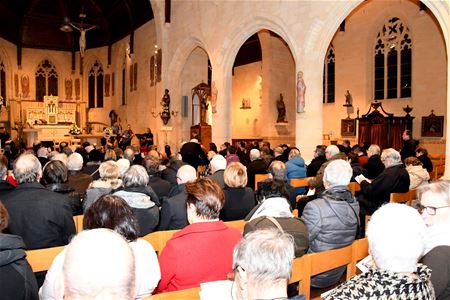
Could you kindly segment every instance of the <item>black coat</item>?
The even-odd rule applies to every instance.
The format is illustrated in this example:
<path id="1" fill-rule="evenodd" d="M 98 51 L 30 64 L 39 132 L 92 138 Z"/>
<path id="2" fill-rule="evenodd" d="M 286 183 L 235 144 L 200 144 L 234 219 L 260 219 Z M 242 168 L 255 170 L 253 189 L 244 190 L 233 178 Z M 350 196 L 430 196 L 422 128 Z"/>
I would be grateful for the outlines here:
<path id="1" fill-rule="evenodd" d="M 189 164 L 195 168 L 196 170 L 199 165 L 206 165 L 210 162 L 209 161 L 205 153 L 201 147 L 200 144 L 193 142 L 188 142 L 183 145 L 180 151 L 180 153 L 182 157 L 183 162 L 185 162 Z"/>
<path id="2" fill-rule="evenodd" d="M 428 155 L 423 154 L 417 157 L 422 163 L 424 168 L 427 169 L 428 172 L 432 172 L 433 170 L 433 165 L 431 160 L 428 156 Z"/>
<path id="3" fill-rule="evenodd" d="M 154 191 L 160 200 L 164 197 L 168 196 L 169 193 L 171 189 L 171 183 L 168 181 L 161 178 L 160 176 L 156 175 L 149 175 L 149 181 L 148 186 L 150 186 Z"/>
<path id="4" fill-rule="evenodd" d="M 219 218 L 224 221 L 231 221 L 244 219 L 247 215 L 253 208 L 256 204 L 255 197 L 253 190 L 247 187 L 245 188 L 235 188 L 225 187 L 223 190 L 225 197 L 225 202 L 223 208 L 221 209 Z"/>
<path id="5" fill-rule="evenodd" d="M 25 245 L 19 236 L 0 233 L 0 298 L 3 300 L 37 300 L 39 299 L 36 279 L 30 266 L 26 259 Z"/>
<path id="6" fill-rule="evenodd" d="M 83 214 L 83 213 L 80 194 L 76 193 L 74 189 L 67 184 L 62 183 L 64 184 L 52 184 L 46 185 L 46 188 L 50 190 L 51 191 L 58 193 L 64 196 L 66 202 L 67 201 L 68 202 L 71 208 L 73 216 L 74 215 L 79 215 Z"/>
<path id="7" fill-rule="evenodd" d="M 184 188 L 182 192 L 172 197 L 164 199 L 161 206 L 160 215 L 160 221 L 159 230 L 170 230 L 181 229 L 188 225 L 187 214 L 187 209 L 186 205 L 187 195 Z"/>
<path id="8" fill-rule="evenodd" d="M 371 214 L 383 204 L 389 202 L 391 193 L 403 193 L 409 191 L 410 180 L 409 175 L 403 164 L 399 164 L 387 168 L 370 183 L 364 180 L 360 183 L 361 189 L 361 193 L 358 199 L 362 214 Z"/>
<path id="9" fill-rule="evenodd" d="M 403 141 L 403 147 L 400 152 L 400 154 L 403 162 L 407 157 L 409 157 L 413 156 L 414 157 L 416 156 L 416 152 L 415 151 L 418 145 L 418 141 L 414 140 L 415 139 L 411 139 L 409 140 Z"/>
<path id="10" fill-rule="evenodd" d="M 364 167 L 367 171 L 367 176 L 369 179 L 373 179 L 377 177 L 385 168 L 385 167 L 381 159 L 380 155 L 372 155 L 368 160 Z"/>
<path id="11" fill-rule="evenodd" d="M 4 194 L 2 200 L 10 215 L 10 223 L 8 228 L 8 232 L 22 237 L 28 250 L 33 249 L 45 248 L 64 245 L 68 244 L 71 237 L 76 232 L 71 210 L 70 206 L 62 195 L 48 190 L 43 186 L 36 182 L 19 184 L 16 189 L 8 193 Z"/>
<path id="12" fill-rule="evenodd" d="M 186 163 L 180 160 L 175 160 L 161 172 L 161 178 L 168 181 L 172 186 L 176 186 L 177 185 L 177 181 L 176 176 L 178 170 L 181 166 L 186 165 Z"/>
<path id="13" fill-rule="evenodd" d="M 315 157 L 307 167 L 307 177 L 312 177 L 316 176 L 318 171 L 324 162 L 328 161 L 327 160 L 325 156 L 317 156 L 319 157 Z"/>
<path id="14" fill-rule="evenodd" d="M 250 187 L 251 189 L 255 189 L 255 174 L 265 174 L 267 173 L 267 169 L 268 167 L 266 163 L 263 159 L 257 159 L 253 161 L 247 166 L 247 174 L 248 178 L 247 187 Z"/>
<path id="15" fill-rule="evenodd" d="M 68 174 L 68 180 L 67 184 L 75 190 L 75 192 L 79 194 L 82 199 L 89 185 L 93 180 L 91 176 L 85 173 L 84 174 L 81 170 L 79 171 L 69 171 Z"/>

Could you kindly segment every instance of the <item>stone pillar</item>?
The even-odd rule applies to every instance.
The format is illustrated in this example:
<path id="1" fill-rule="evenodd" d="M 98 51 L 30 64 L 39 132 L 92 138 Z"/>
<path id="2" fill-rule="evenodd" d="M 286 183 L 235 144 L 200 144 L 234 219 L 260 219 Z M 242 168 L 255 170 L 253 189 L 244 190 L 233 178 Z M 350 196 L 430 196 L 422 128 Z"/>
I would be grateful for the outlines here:
<path id="1" fill-rule="evenodd" d="M 227 141 L 231 142 L 231 128 L 232 124 L 231 117 L 232 89 L 232 78 L 231 74 L 225 74 L 224 68 L 214 67 L 213 65 L 213 70 L 212 79 L 215 83 L 218 90 L 217 109 L 217 113 L 212 115 L 212 141 L 218 145 L 219 145 Z"/>

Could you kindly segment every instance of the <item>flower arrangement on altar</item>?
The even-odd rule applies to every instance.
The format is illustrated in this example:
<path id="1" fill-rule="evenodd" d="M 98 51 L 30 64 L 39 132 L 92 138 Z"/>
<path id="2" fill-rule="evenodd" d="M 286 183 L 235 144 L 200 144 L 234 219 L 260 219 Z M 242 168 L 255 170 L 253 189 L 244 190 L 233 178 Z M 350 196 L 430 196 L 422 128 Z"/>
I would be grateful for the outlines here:
<path id="1" fill-rule="evenodd" d="M 82 133 L 81 129 L 74 123 L 74 125 L 73 123 L 69 129 L 69 134 L 74 135 L 78 135 Z"/>

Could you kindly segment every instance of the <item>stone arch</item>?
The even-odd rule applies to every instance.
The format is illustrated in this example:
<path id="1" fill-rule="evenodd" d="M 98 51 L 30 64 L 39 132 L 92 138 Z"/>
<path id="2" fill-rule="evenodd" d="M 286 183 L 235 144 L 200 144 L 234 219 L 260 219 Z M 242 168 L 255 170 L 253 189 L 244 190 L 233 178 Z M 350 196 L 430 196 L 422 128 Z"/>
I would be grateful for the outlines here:
<path id="1" fill-rule="evenodd" d="M 6 89 L 6 95 L 7 99 L 10 99 L 14 97 L 14 73 L 12 68 L 12 64 L 9 56 L 5 48 L 4 47 L 0 47 L 0 60 L 4 63 L 6 70 L 6 80 L 10 83 L 6 85 L 8 86 Z"/>
<path id="2" fill-rule="evenodd" d="M 225 75 L 230 74 L 235 59 L 238 52 L 241 47 L 250 36 L 264 29 L 269 30 L 277 34 L 287 43 L 288 47 L 291 52 L 294 59 L 294 64 L 298 64 L 298 47 L 292 38 L 292 34 L 289 34 L 287 30 L 286 31 L 287 26 L 281 22 L 275 21 L 273 17 L 259 16 L 253 16 L 245 21 L 242 25 L 237 28 L 234 34 L 231 35 L 234 37 L 226 48 L 226 52 L 216 58 L 216 64 L 223 66 Z"/>
<path id="3" fill-rule="evenodd" d="M 199 38 L 195 37 L 189 37 L 184 40 L 176 50 L 173 56 L 170 64 L 167 70 L 167 78 L 171 78 L 169 82 L 179 82 L 180 76 L 183 69 L 191 53 L 198 47 L 199 47 L 206 52 L 209 58 L 211 58 L 210 54 L 207 49 L 204 43 Z"/>

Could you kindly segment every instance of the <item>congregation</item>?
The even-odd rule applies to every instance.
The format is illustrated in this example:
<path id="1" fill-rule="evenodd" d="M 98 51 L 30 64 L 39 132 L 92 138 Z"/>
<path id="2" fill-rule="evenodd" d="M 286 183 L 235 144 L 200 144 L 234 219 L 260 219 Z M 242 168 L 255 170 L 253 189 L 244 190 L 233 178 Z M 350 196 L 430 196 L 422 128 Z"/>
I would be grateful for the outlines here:
<path id="1" fill-rule="evenodd" d="M 282 144 L 272 149 L 269 142 L 241 142 L 235 145 L 225 143 L 218 148 L 212 142 L 207 150 L 195 139 L 181 145 L 179 153 L 173 154 L 168 146 L 162 154 L 153 146 L 141 148 L 137 145 L 120 146 L 109 142 L 99 148 L 87 143 L 78 147 L 63 145 L 53 150 L 37 142 L 32 149 L 19 151 L 14 155 L 2 155 L 0 161 L 0 289 L 1 299 L 143 299 L 155 294 L 197 287 L 202 283 L 233 278 L 232 293 L 236 299 L 305 299 L 298 291 L 298 286 L 288 284 L 294 259 L 307 254 L 342 248 L 367 235 L 373 263 L 370 270 L 343 282 L 345 266 L 311 277 L 311 287 L 332 290 L 324 299 L 448 299 L 450 292 L 448 265 L 450 254 L 450 182 L 446 180 L 429 181 L 433 166 L 426 149 L 414 143 L 409 132 L 405 130 L 403 150 L 382 149 L 377 145 L 351 145 L 347 140 L 342 145 L 316 146 L 313 161 L 306 162 L 298 148 Z M 26 259 L 25 250 L 47 248 L 68 245 L 55 259 L 47 272 L 33 273 Z M 154 231 L 177 230 L 158 256 L 151 244 L 141 238 Z M 389 203 L 391 193 L 405 193 L 416 188 L 418 199 L 412 206 Z M 225 221 L 246 220 L 243 232 L 227 226 Z M 77 235 L 73 218 L 83 214 L 83 231 Z M 302 178 L 308 181 L 305 186 L 295 186 L 292 180 Z M 356 194 L 349 189 L 350 181 L 361 187 Z M 257 174 L 265 174 L 263 181 L 257 180 Z"/>

